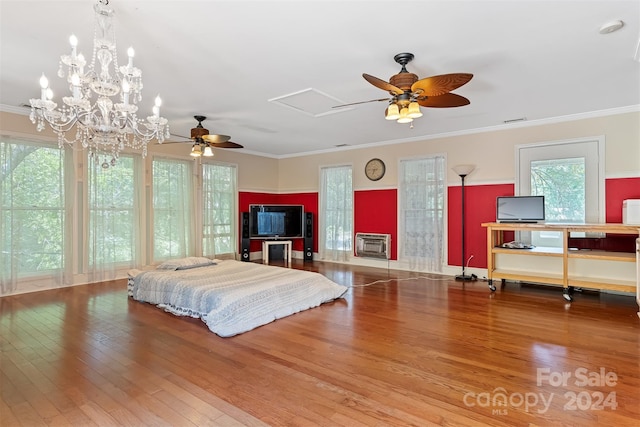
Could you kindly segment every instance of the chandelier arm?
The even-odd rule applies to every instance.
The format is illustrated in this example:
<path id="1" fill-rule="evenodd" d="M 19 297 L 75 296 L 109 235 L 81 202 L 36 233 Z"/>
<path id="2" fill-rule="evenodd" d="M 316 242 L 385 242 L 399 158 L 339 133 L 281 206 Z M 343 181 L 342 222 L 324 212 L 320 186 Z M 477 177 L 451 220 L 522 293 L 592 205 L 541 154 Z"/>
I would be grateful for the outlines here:
<path id="1" fill-rule="evenodd" d="M 73 115 L 69 116 L 68 120 L 61 122 L 55 120 L 55 117 L 51 117 L 50 115 L 44 114 L 43 115 L 44 120 L 57 132 L 67 132 L 72 129 L 78 120 L 77 116 Z"/>
<path id="2" fill-rule="evenodd" d="M 48 114 L 42 109 L 36 109 L 36 112 L 33 107 L 31 119 L 34 123 L 38 122 L 38 130 L 41 130 L 45 127 L 43 122 L 47 122 L 52 129 L 58 136 L 58 142 L 59 148 L 62 148 L 65 143 L 72 144 L 78 139 L 70 140 L 66 139 L 66 133 L 71 130 L 77 121 L 77 117 L 73 115 L 66 116 L 62 115 L 59 117 L 68 117 L 68 120 L 62 122 L 56 121 L 57 115 Z"/>

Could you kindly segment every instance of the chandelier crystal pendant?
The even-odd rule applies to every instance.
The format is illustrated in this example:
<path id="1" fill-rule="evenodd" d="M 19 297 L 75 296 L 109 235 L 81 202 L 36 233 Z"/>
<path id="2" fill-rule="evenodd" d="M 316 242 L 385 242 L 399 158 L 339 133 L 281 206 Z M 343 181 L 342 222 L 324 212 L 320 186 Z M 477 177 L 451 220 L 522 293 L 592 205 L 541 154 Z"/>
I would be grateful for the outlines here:
<path id="1" fill-rule="evenodd" d="M 106 168 L 114 166 L 121 152 L 126 149 L 141 150 L 144 158 L 147 153 L 147 144 L 154 139 L 161 143 L 170 136 L 167 119 L 160 116 L 161 98 L 157 96 L 151 115 L 144 120 L 137 117 L 138 103 L 142 98 L 142 71 L 133 65 L 134 49 L 128 48 L 128 65 L 118 66 L 113 18 L 115 12 L 108 7 L 109 0 L 98 0 L 94 7 L 96 20 L 95 24 L 93 54 L 89 66 L 82 53 L 77 52 L 78 39 L 73 35 L 69 38 L 71 53 L 60 57 L 59 77 L 66 77 L 71 94 L 62 98 L 63 103 L 60 107 L 52 100 L 53 94 L 44 73 L 40 79 L 41 99 L 31 99 L 31 120 L 39 131 L 43 131 L 47 122 L 57 135 L 60 149 L 66 143 L 72 145 L 79 143 L 87 150 L 89 157 Z M 74 139 L 68 139 L 66 134 L 75 128 L 76 132 Z"/>

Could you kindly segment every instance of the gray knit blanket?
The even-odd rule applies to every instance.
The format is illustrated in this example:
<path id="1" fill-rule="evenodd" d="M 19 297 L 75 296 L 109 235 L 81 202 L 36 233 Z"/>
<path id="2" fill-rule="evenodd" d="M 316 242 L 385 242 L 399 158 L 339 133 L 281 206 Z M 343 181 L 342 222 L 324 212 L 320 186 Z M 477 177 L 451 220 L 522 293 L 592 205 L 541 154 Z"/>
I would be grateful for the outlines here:
<path id="1" fill-rule="evenodd" d="M 273 266 L 229 260 L 216 260 L 216 264 L 193 268 L 175 270 L 155 270 L 139 272 L 129 280 L 129 294 L 133 299 L 154 304 L 175 315 L 201 318 L 211 331 L 222 337 L 228 337 L 245 332 L 283 317 L 318 306 L 323 303 L 342 297 L 348 288 L 338 284 L 318 273 Z"/>

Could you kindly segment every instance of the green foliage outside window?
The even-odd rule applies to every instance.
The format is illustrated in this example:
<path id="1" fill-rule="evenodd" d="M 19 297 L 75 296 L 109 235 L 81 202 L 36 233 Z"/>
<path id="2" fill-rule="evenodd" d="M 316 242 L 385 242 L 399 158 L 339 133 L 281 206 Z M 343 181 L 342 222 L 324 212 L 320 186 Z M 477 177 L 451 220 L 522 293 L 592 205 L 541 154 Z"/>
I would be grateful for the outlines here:
<path id="1" fill-rule="evenodd" d="M 207 256 L 211 255 L 235 253 L 235 243 L 234 234 L 236 210 L 235 206 L 236 188 L 236 170 L 234 166 L 215 164 L 203 164 L 203 190 L 202 194 L 203 198 L 203 255 Z"/>
<path id="2" fill-rule="evenodd" d="M 191 233 L 192 227 L 190 213 L 193 208 L 191 193 L 192 186 L 190 162 L 179 160 L 155 159 L 153 163 L 153 234 L 154 244 L 153 253 L 155 261 L 187 256 L 192 253 L 191 242 Z"/>
<path id="3" fill-rule="evenodd" d="M 115 167 L 104 169 L 98 164 L 89 166 L 89 205 L 90 209 L 89 240 L 89 266 L 100 265 L 106 263 L 132 263 L 135 259 L 135 241 L 137 237 L 135 233 L 136 222 L 135 205 L 135 180 L 134 157 L 120 156 Z"/>
<path id="4" fill-rule="evenodd" d="M 585 222 L 585 196 L 586 192 L 585 185 L 585 163 L 584 158 L 576 158 L 572 159 L 558 159 L 531 162 L 531 195 L 545 195 L 545 222 L 580 223 Z"/>
<path id="5" fill-rule="evenodd" d="M 64 152 L 59 149 L 0 140 L 0 195 L 1 199 L 0 214 L 0 227 L 2 231 L 0 239 L 0 269 L 5 272 L 12 271 L 19 277 L 63 268 L 65 214 L 64 213 Z"/>

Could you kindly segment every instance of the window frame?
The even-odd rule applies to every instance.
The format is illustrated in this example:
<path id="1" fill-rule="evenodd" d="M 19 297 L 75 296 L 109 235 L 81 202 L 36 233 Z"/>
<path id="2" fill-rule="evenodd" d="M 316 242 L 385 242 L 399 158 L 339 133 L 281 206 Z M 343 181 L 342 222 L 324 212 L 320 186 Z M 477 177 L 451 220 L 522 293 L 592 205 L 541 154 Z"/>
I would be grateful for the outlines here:
<path id="1" fill-rule="evenodd" d="M 93 175 L 90 169 L 95 168 L 100 173 L 100 165 L 96 166 L 91 164 L 91 159 L 85 156 L 87 173 L 86 180 L 85 196 L 86 204 L 82 207 L 85 211 L 86 225 L 82 227 L 85 238 L 83 239 L 84 245 L 82 264 L 85 271 L 91 271 L 109 266 L 116 267 L 132 267 L 140 264 L 142 259 L 141 248 L 142 230 L 138 219 L 142 215 L 143 209 L 142 197 L 139 190 L 143 187 L 142 176 L 143 160 L 140 155 L 131 153 L 121 153 L 115 166 L 109 168 L 104 171 L 106 173 L 112 173 L 122 166 L 122 158 L 131 159 L 132 163 L 131 175 L 133 180 L 132 185 L 132 205 L 129 207 L 118 206 L 114 207 L 94 207 L 91 201 L 92 183 L 91 179 Z M 132 258 L 128 260 L 119 260 L 112 262 L 99 261 L 98 263 L 91 262 L 90 255 L 92 249 L 90 249 L 92 221 L 92 214 L 97 210 L 104 212 L 108 211 L 115 212 L 124 210 L 130 213 L 131 220 L 132 240 L 130 244 Z"/>
<path id="2" fill-rule="evenodd" d="M 323 259 L 343 261 L 347 261 L 352 257 L 355 242 L 354 241 L 355 222 L 354 218 L 355 210 L 355 201 L 353 181 L 353 164 L 337 164 L 335 165 L 327 165 L 319 167 L 319 203 L 318 226 L 318 249 L 320 258 Z M 349 236 L 350 234 L 350 243 L 348 248 L 327 248 L 327 218 L 326 214 L 327 210 L 327 198 L 326 189 L 324 183 L 326 177 L 326 173 L 331 170 L 343 169 L 348 168 L 350 175 L 350 209 L 340 209 L 346 213 L 344 217 L 350 227 Z"/>
<path id="3" fill-rule="evenodd" d="M 151 160 L 151 173 L 150 198 L 148 202 L 150 206 L 150 213 L 148 217 L 147 229 L 149 230 L 149 239 L 148 260 L 147 264 L 152 265 L 173 258 L 191 256 L 196 254 L 194 242 L 197 243 L 195 239 L 195 218 L 197 210 L 194 208 L 197 199 L 193 196 L 196 185 L 193 172 L 194 165 L 193 161 L 179 157 L 154 156 Z M 156 205 L 156 185 L 155 166 L 156 162 L 171 162 L 180 164 L 186 167 L 185 176 L 187 184 L 183 188 L 186 199 L 182 203 L 191 206 L 190 210 L 184 217 L 184 227 L 182 238 L 184 241 L 185 247 L 179 252 L 170 254 L 166 257 L 156 257 L 156 239 L 158 234 L 156 230 L 156 219 L 158 212 L 167 211 L 167 208 L 158 209 Z"/>
<path id="4" fill-rule="evenodd" d="M 197 203 L 198 209 L 202 214 L 201 218 L 197 224 L 199 232 L 197 236 L 201 246 L 199 253 L 205 256 L 212 256 L 233 255 L 234 257 L 237 250 L 238 240 L 238 215 L 239 210 L 238 205 L 238 168 L 236 164 L 220 162 L 202 162 L 200 169 L 201 182 L 200 183 L 202 190 L 198 192 L 199 203 Z M 230 224 L 224 224 L 229 226 L 229 233 L 219 236 L 214 233 L 210 235 L 205 233 L 206 212 L 205 199 L 205 167 L 225 167 L 233 170 L 233 180 L 232 184 L 233 188 L 230 194 L 231 209 L 230 218 Z M 214 251 L 217 244 L 213 243 L 214 253 L 207 253 L 210 251 L 205 251 L 205 239 L 218 239 L 226 236 L 230 237 L 230 251 L 218 253 Z M 221 224 L 212 223 L 213 228 Z"/>
<path id="5" fill-rule="evenodd" d="M 25 139 L 9 135 L 2 135 L 2 143 L 13 145 L 36 147 L 36 151 L 41 148 L 60 153 L 58 160 L 59 168 L 56 174 L 60 177 L 60 200 L 57 206 L 48 205 L 44 206 L 22 206 L 18 208 L 12 207 L 8 209 L 1 207 L 2 211 L 20 211 L 24 212 L 28 211 L 57 212 L 60 230 L 60 241 L 56 243 L 61 251 L 56 255 L 60 259 L 58 267 L 22 272 L 15 267 L 14 261 L 9 262 L 9 269 L 3 268 L 4 272 L 0 277 L 0 284 L 2 288 L 1 296 L 6 289 L 18 289 L 19 283 L 51 278 L 58 282 L 65 280 L 62 276 L 68 273 L 73 262 L 70 258 L 72 220 L 70 222 L 69 197 L 70 180 L 73 180 L 74 172 L 67 172 L 73 161 L 72 151 L 45 141 L 30 139 Z M 10 257 L 15 260 L 20 258 L 14 252 L 14 246 L 11 242 Z M 10 235 L 13 243 L 13 236 L 11 232 L 6 235 Z M 32 154 L 30 152 L 25 158 Z M 27 191 L 28 187 L 22 189 Z M 0 197 L 5 197 L 2 193 Z"/>
<path id="6" fill-rule="evenodd" d="M 585 223 L 605 223 L 605 190 L 606 186 L 605 177 L 605 135 L 553 141 L 515 145 L 515 195 L 530 195 L 531 191 L 530 186 L 531 181 L 530 168 L 525 166 L 532 160 L 555 160 L 565 158 L 585 158 Z M 538 246 L 556 247 L 561 244 L 562 239 L 556 233 L 548 232 L 523 232 L 516 236 L 516 240 L 530 242 Z M 602 233 L 570 233 L 574 237 L 602 237 Z"/>

